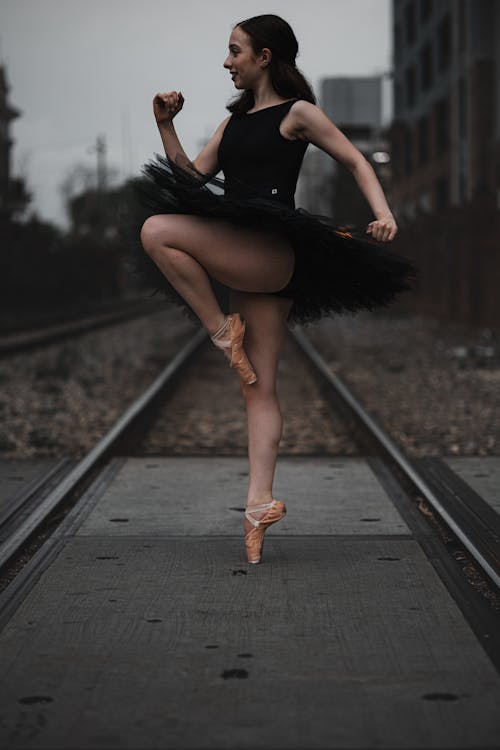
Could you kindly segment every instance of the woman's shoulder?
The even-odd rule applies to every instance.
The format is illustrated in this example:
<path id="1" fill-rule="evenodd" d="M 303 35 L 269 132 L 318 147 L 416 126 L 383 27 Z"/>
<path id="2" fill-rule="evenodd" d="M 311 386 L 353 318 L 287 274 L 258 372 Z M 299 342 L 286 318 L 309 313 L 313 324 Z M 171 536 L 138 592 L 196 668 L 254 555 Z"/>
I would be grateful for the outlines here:
<path id="1" fill-rule="evenodd" d="M 325 116 L 323 110 L 315 104 L 304 99 L 297 99 L 292 105 L 289 110 L 290 120 L 298 127 L 303 126 L 322 115 Z"/>
<path id="2" fill-rule="evenodd" d="M 304 99 L 297 99 L 290 108 L 287 114 L 288 130 L 296 139 L 303 139 L 308 125 L 322 110 L 316 105 Z"/>
<path id="3" fill-rule="evenodd" d="M 228 124 L 232 117 L 232 115 L 229 115 L 223 119 L 220 123 L 217 128 L 214 135 L 218 137 L 218 138 L 222 138 L 224 132 Z"/>
<path id="4" fill-rule="evenodd" d="M 304 99 L 297 99 L 290 108 L 290 112 L 293 112 L 306 117 L 315 111 L 320 109 L 317 105 Z"/>
<path id="5" fill-rule="evenodd" d="M 222 120 L 221 124 L 220 122 L 219 128 L 223 130 L 231 119 L 232 118 L 232 114 L 231 114 L 227 116 Z"/>

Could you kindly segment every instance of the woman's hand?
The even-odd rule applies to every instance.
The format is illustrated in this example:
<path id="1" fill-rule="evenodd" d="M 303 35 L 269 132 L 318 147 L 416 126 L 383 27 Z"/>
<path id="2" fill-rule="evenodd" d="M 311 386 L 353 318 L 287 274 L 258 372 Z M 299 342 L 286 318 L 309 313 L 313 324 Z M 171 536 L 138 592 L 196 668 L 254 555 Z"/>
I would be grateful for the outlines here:
<path id="1" fill-rule="evenodd" d="M 374 240 L 385 242 L 392 241 L 398 230 L 393 214 L 389 214 L 369 223 L 366 232 L 370 234 Z"/>
<path id="2" fill-rule="evenodd" d="M 177 92 L 173 91 L 168 93 L 157 93 L 153 100 L 153 109 L 155 118 L 158 126 L 172 121 L 175 116 L 182 108 L 184 102 L 184 98 L 181 92 Z"/>

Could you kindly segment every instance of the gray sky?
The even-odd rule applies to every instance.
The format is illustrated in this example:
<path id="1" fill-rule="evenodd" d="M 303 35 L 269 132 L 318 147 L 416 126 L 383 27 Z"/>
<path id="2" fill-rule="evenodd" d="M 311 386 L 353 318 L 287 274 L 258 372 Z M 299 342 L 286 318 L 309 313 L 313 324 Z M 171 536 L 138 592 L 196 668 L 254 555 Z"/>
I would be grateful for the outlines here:
<path id="1" fill-rule="evenodd" d="M 225 106 L 236 91 L 222 64 L 227 54 L 228 39 L 234 23 L 260 13 L 276 13 L 290 23 L 299 42 L 297 64 L 319 97 L 319 79 L 330 76 L 377 75 L 391 68 L 391 0 L 276 0 L 272 3 L 255 0 L 13 0 L 0 0 L 0 60 L 6 65 L 11 104 L 22 111 L 21 117 L 13 121 L 13 173 L 27 178 L 29 189 L 34 192 L 34 207 L 41 217 L 65 226 L 65 213 L 58 187 L 73 165 L 80 163 L 95 168 L 96 156 L 90 151 L 99 133 L 107 138 L 107 166 L 117 170 L 117 181 L 140 173 L 140 166 L 156 152 L 162 153 L 162 146 L 152 112 L 152 99 L 157 91 L 181 90 L 186 100 L 183 109 L 175 119 L 176 130 L 188 157 L 195 158 L 205 140 L 228 114 Z M 390 99 L 386 92 L 384 119 L 391 117 Z"/>

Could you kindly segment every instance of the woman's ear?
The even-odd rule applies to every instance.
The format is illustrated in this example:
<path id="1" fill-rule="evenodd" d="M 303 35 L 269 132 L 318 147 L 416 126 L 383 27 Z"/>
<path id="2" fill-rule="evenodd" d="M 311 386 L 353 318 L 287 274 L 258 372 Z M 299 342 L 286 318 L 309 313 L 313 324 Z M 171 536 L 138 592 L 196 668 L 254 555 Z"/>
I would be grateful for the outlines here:
<path id="1" fill-rule="evenodd" d="M 263 48 L 261 51 L 261 67 L 266 67 L 270 64 L 272 57 L 272 53 L 270 49 L 268 48 Z"/>

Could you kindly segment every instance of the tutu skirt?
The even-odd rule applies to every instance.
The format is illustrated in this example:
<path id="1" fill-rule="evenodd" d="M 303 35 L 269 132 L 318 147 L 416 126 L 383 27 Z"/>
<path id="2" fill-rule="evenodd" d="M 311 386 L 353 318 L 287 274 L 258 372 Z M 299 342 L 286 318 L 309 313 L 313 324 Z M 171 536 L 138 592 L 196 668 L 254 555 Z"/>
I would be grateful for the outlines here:
<path id="1" fill-rule="evenodd" d="M 411 280 L 417 276 L 417 270 L 410 260 L 389 250 L 386 244 L 377 242 L 352 226 L 335 225 L 330 217 L 310 212 L 264 196 L 255 188 L 243 183 L 231 183 L 231 194 L 226 193 L 224 179 L 197 173 L 179 166 L 167 157 L 155 154 L 156 159 L 142 166 L 143 179 L 135 180 L 134 192 L 140 208 L 127 223 L 126 234 L 132 241 L 132 267 L 156 292 L 161 291 L 168 300 L 181 307 L 188 317 L 198 320 L 189 306 L 143 249 L 140 240 L 141 224 L 148 216 L 158 214 L 190 214 L 227 221 L 234 226 L 270 231 L 288 238 L 294 250 L 295 268 L 291 281 L 283 291 L 277 290 L 274 294 L 290 297 L 293 301 L 287 322 L 305 324 L 327 316 L 349 313 L 389 305 L 400 292 L 412 289 Z M 229 288 L 210 277 L 215 295 L 225 314 L 229 312 Z"/>

